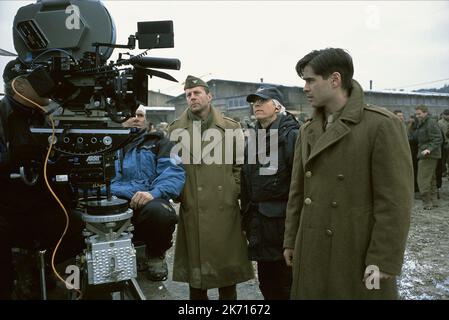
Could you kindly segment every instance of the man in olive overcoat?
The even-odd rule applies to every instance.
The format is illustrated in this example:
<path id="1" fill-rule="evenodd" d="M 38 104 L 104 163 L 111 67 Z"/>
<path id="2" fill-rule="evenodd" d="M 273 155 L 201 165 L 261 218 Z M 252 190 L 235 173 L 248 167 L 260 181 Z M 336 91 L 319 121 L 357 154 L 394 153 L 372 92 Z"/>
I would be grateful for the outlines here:
<path id="1" fill-rule="evenodd" d="M 406 241 L 409 228 L 413 189 L 413 173 L 410 151 L 404 126 L 394 114 L 384 109 L 364 104 L 362 87 L 352 79 L 353 73 L 352 57 L 342 49 L 329 48 L 309 53 L 297 63 L 296 69 L 300 77 L 305 80 L 304 92 L 315 110 L 312 119 L 303 126 L 296 145 L 289 198 L 288 202 L 284 240 L 284 255 L 287 264 L 293 267 L 292 299 L 397 299 L 396 277 L 401 271 Z"/>
<path id="2" fill-rule="evenodd" d="M 181 197 L 180 218 L 177 229 L 173 275 L 173 280 L 190 283 L 190 299 L 207 299 L 207 289 L 219 288 L 219 299 L 236 299 L 236 284 L 254 278 L 253 270 L 247 254 L 247 243 L 241 228 L 241 220 L 238 199 L 240 192 L 240 166 L 236 162 L 236 150 L 232 150 L 234 158 L 227 162 L 225 157 L 229 147 L 236 143 L 237 138 L 233 139 L 225 138 L 225 130 L 234 130 L 241 139 L 243 139 L 240 124 L 233 120 L 224 116 L 211 105 L 212 97 L 207 84 L 199 78 L 188 76 L 185 83 L 185 90 L 188 107 L 181 116 L 170 125 L 169 130 L 170 139 L 189 147 L 190 153 L 183 162 L 186 173 L 186 182 Z M 215 150 L 211 154 L 215 157 L 220 148 L 222 157 L 212 163 L 202 157 L 210 147 Z M 210 132 L 218 134 L 218 138 L 209 139 L 205 137 Z M 195 133 L 195 125 L 201 123 L 201 133 Z M 187 138 L 181 139 L 182 133 L 187 133 Z M 198 150 L 204 151 L 198 154 Z"/>

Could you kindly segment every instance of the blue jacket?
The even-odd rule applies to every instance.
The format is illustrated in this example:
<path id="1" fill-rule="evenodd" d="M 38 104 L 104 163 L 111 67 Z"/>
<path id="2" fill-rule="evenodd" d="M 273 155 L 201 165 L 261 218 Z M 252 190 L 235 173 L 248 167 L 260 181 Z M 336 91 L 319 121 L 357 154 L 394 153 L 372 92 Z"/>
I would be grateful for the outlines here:
<path id="1" fill-rule="evenodd" d="M 117 159 L 115 162 L 116 176 L 111 182 L 111 188 L 112 194 L 118 197 L 130 200 L 136 192 L 141 191 L 150 192 L 154 198 L 161 198 L 166 199 L 175 198 L 179 196 L 184 186 L 185 180 L 185 171 L 180 163 L 170 157 L 170 151 L 173 144 L 160 132 L 143 133 L 137 137 L 124 148 L 117 151 Z"/>

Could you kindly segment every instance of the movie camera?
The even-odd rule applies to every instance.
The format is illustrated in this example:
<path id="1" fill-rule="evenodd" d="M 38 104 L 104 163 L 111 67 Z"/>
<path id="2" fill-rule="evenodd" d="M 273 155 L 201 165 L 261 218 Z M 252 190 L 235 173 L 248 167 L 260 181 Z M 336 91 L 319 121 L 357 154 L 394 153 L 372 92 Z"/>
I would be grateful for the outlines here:
<path id="1" fill-rule="evenodd" d="M 129 118 L 140 104 L 146 105 L 148 97 L 148 76 L 178 82 L 172 76 L 157 69 L 180 70 L 180 60 L 174 59 L 148 57 L 148 50 L 174 47 L 173 21 L 138 22 L 136 35 L 130 35 L 126 45 L 116 45 L 116 29 L 111 16 L 105 6 L 98 0 L 42 0 L 20 8 L 15 16 L 13 28 L 14 46 L 21 62 L 17 67 L 40 96 L 49 98 L 56 103 L 59 111 L 53 115 L 56 125 L 55 131 L 48 127 L 31 128 L 32 133 L 45 147 L 52 143 L 53 183 L 70 184 L 79 196 L 76 211 L 86 223 L 84 234 L 87 248 L 80 259 L 90 285 L 95 285 L 131 281 L 140 298 L 144 298 L 135 281 L 137 275 L 135 250 L 132 241 L 132 210 L 128 208 L 127 201 L 113 197 L 110 188 L 111 179 L 115 176 L 115 152 L 132 138 L 134 131 L 128 128 L 123 128 L 121 124 Z M 116 61 L 108 61 L 114 49 L 134 50 L 138 42 L 138 49 L 145 49 L 140 54 L 120 53 Z M 26 183 L 33 183 L 36 177 L 29 178 L 26 168 L 21 168 L 19 176 Z"/>

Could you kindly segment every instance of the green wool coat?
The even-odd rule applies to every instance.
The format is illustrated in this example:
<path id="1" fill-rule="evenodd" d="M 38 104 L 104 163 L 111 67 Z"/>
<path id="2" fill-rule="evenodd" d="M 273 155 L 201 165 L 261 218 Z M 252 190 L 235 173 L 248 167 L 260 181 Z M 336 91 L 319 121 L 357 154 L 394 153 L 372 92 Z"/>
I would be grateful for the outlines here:
<path id="1" fill-rule="evenodd" d="M 429 116 L 419 122 L 417 130 L 418 150 L 417 159 L 441 159 L 441 149 L 443 142 L 443 138 L 441 130 L 437 122 Z M 422 155 L 422 151 L 427 149 L 430 151 L 430 155 Z"/>
<path id="2" fill-rule="evenodd" d="M 238 199 L 240 191 L 240 166 L 231 164 L 185 164 L 186 176 L 186 182 L 181 197 L 180 218 L 177 228 L 173 275 L 173 281 L 186 282 L 195 288 L 206 289 L 224 287 L 246 281 L 254 277 L 253 270 L 247 254 L 247 243 L 241 228 L 241 219 Z M 233 120 L 222 116 L 216 109 L 212 107 L 213 122 L 210 128 L 218 130 L 224 138 L 225 129 L 237 129 L 241 132 L 240 125 Z M 173 135 L 175 129 L 186 129 L 193 138 L 193 128 L 192 121 L 188 119 L 187 112 L 185 112 L 169 126 L 169 133 L 172 139 L 177 140 Z M 225 158 L 225 143 L 222 143 L 222 154 Z M 188 139 L 183 139 L 179 143 L 188 145 Z M 210 142 L 202 142 L 202 149 Z M 194 147 L 190 147 L 191 153 Z"/>
<path id="3" fill-rule="evenodd" d="M 303 126 L 296 146 L 285 228 L 284 248 L 294 248 L 293 263 L 293 280 L 291 292 L 292 299 L 391 299 L 397 297 L 396 277 L 380 281 L 380 289 L 368 290 L 362 281 L 366 266 L 375 265 L 383 272 L 394 275 L 400 275 L 409 227 L 413 189 L 413 174 L 410 150 L 405 129 L 398 118 L 386 109 L 364 105 L 363 92 L 359 84 L 353 80 L 354 88 L 340 116 L 328 130 L 323 131 L 323 115 L 317 112 L 311 121 Z"/>

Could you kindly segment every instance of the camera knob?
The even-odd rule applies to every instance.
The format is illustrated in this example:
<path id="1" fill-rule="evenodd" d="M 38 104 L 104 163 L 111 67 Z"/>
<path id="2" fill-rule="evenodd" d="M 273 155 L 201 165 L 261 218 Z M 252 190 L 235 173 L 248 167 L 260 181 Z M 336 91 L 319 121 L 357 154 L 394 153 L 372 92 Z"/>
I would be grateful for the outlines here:
<path id="1" fill-rule="evenodd" d="M 112 138 L 109 136 L 105 136 L 103 139 L 103 144 L 107 146 L 111 145 L 112 143 Z"/>
<path id="2" fill-rule="evenodd" d="M 17 173 L 11 173 L 10 175 L 10 179 L 20 179 L 21 177 L 21 175 Z"/>
<path id="3" fill-rule="evenodd" d="M 57 142 L 57 137 L 55 136 L 49 136 L 48 139 L 48 143 L 51 144 L 55 145 Z"/>

